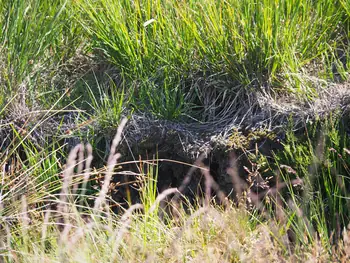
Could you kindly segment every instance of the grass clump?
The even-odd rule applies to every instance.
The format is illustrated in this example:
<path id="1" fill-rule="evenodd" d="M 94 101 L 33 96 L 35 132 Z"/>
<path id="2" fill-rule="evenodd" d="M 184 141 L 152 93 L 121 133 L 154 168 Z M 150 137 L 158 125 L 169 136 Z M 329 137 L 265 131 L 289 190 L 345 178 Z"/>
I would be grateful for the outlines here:
<path id="1" fill-rule="evenodd" d="M 342 39 L 336 34 L 345 29 L 346 22 L 343 5 L 339 2 L 321 1 L 262 1 L 258 3 L 250 1 L 191 1 L 187 3 L 178 3 L 171 1 L 139 1 L 133 2 L 105 0 L 107 1 L 81 1 L 78 5 L 85 15 L 82 19 L 83 25 L 94 38 L 96 47 L 101 48 L 109 59 L 119 67 L 121 71 L 133 78 L 152 75 L 164 68 L 169 69 L 168 75 L 177 73 L 169 70 L 173 67 L 179 74 L 199 70 L 217 72 L 224 70 L 233 75 L 238 82 L 249 84 L 255 77 L 259 80 L 273 78 L 284 69 L 292 73 L 297 73 L 299 68 L 304 64 L 315 58 L 320 58 L 337 47 L 337 41 Z"/>
<path id="2" fill-rule="evenodd" d="M 201 87 L 194 87 L 193 81 L 213 75 L 224 74 L 230 79 L 222 91 L 217 90 L 217 96 L 221 96 L 223 92 L 236 94 L 239 89 L 246 87 L 260 88 L 261 86 L 270 87 L 276 91 L 297 94 L 304 98 L 310 98 L 316 94 L 316 87 L 307 80 L 310 76 L 310 66 L 313 72 L 317 71 L 316 78 L 333 78 L 335 71 L 345 77 L 347 68 L 345 60 L 347 46 L 348 18 L 345 1 L 258 1 L 213 1 L 209 0 L 184 2 L 164 1 L 106 1 L 78 1 L 77 7 L 82 17 L 78 19 L 93 39 L 93 47 L 102 51 L 101 55 L 114 64 L 125 79 L 146 83 L 137 86 L 137 99 L 148 102 L 150 112 L 156 107 L 159 111 L 164 104 L 163 118 L 176 118 L 175 109 L 169 105 L 168 97 L 177 99 L 178 105 L 196 105 L 202 98 L 198 97 L 201 92 Z M 172 117 L 165 111 L 172 109 Z M 155 86 L 158 92 L 153 92 Z M 320 65 L 316 69 L 313 65 Z M 152 97 L 148 96 L 151 91 Z"/>
<path id="3" fill-rule="evenodd" d="M 88 89 L 89 95 L 91 102 L 90 107 L 94 116 L 91 118 L 97 118 L 97 122 L 98 122 L 102 129 L 104 129 L 117 126 L 119 121 L 121 118 L 123 113 L 125 113 L 125 105 L 128 99 L 125 95 L 123 90 L 120 92 L 113 81 L 110 81 L 107 87 L 102 87 L 96 79 L 97 88 L 92 88 L 86 83 Z M 99 92 L 95 96 L 94 92 L 95 89 Z"/>
<path id="4" fill-rule="evenodd" d="M 59 62 L 70 56 L 75 52 L 74 48 L 77 44 L 76 37 L 77 31 L 75 26 L 72 26 L 72 14 L 68 13 L 66 6 L 68 1 L 54 0 L 52 1 L 1 1 L 0 5 L 1 15 L 0 15 L 2 31 L 0 36 L 2 55 L 2 59 L 6 66 L 3 73 L 4 80 L 5 85 L 10 89 L 12 85 L 20 84 L 28 75 L 32 75 L 40 72 L 40 68 L 47 66 L 48 60 Z"/>
<path id="5" fill-rule="evenodd" d="M 2 1 L 0 19 L 1 32 L 0 39 L 2 65 L 0 71 L 2 90 L 23 94 L 16 103 L 25 103 L 35 108 L 46 108 L 63 94 L 76 98 L 76 106 L 85 109 L 86 103 L 94 104 L 94 99 L 85 97 L 87 88 L 81 85 L 79 77 L 90 78 L 92 69 L 103 73 L 110 64 L 116 74 L 112 77 L 118 88 L 112 100 L 126 95 L 125 108 L 147 113 L 160 118 L 182 122 L 213 122 L 218 119 L 226 119 L 244 115 L 239 109 L 245 106 L 256 106 L 258 98 L 251 99 L 251 94 L 262 94 L 277 97 L 293 94 L 303 101 L 310 101 L 318 96 L 322 81 L 345 81 L 348 77 L 348 49 L 349 26 L 348 3 L 344 0 L 332 1 L 328 0 L 316 1 L 303 0 L 277 1 L 217 1 L 207 0 L 183 2 L 168 1 L 121 1 L 107 0 L 91 1 L 53 0 L 49 1 Z M 97 111 L 96 115 L 108 122 L 110 118 Z M 9 101 L 3 93 L 0 97 L 2 105 Z M 99 92 L 96 83 L 91 86 L 95 95 Z M 61 108 L 70 103 L 69 99 L 64 99 Z"/>

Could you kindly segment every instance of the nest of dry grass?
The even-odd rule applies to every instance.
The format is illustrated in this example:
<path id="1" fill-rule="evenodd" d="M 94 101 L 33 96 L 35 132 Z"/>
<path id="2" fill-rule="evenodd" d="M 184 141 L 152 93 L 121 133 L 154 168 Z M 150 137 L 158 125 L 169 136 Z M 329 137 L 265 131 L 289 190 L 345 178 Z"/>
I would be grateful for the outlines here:
<path id="1" fill-rule="evenodd" d="M 304 124 L 317 118 L 323 118 L 336 111 L 343 116 L 348 114 L 350 99 L 350 82 L 338 83 L 329 82 L 312 77 L 301 76 L 305 84 L 313 87 L 315 91 L 309 99 L 300 98 L 300 94 L 274 93 L 272 88 L 259 86 L 249 89 L 241 87 L 220 74 L 205 76 L 196 73 L 187 96 L 188 100 L 195 92 L 201 106 L 200 112 L 196 112 L 197 117 L 201 117 L 202 121 L 188 115 L 180 120 L 164 120 L 146 113 L 139 112 L 131 115 L 125 134 L 127 141 L 125 151 L 136 146 L 142 149 L 149 146 L 162 145 L 170 150 L 194 160 L 204 151 L 227 148 L 232 134 L 237 131 L 250 130 L 264 130 L 269 133 L 279 134 L 283 137 L 283 128 L 291 119 L 296 129 Z M 87 125 L 80 125 L 81 122 L 85 122 L 77 112 L 68 110 L 53 112 L 42 111 L 39 105 L 33 104 L 28 107 L 25 82 L 20 88 L 17 97 L 11 101 L 6 110 L 5 119 L 1 120 L 0 139 L 4 142 L 13 129 L 26 132 L 31 131 L 29 135 L 32 140 L 41 143 L 53 136 L 63 137 L 72 147 L 79 141 L 79 137 L 73 131 L 79 130 L 81 135 L 93 127 L 96 136 L 104 137 L 107 142 L 111 139 L 115 131 L 113 128 L 106 130 L 93 120 Z M 42 77 L 60 86 L 73 87 L 75 81 L 87 73 L 87 66 L 105 72 L 119 83 L 120 79 L 114 68 L 93 64 L 89 58 L 84 59 L 80 56 L 57 69 L 59 79 L 51 80 L 47 77 Z M 73 66 L 77 64 L 81 66 Z"/>
<path id="2" fill-rule="evenodd" d="M 126 133 L 129 146 L 145 143 L 151 143 L 160 145 L 166 143 L 176 144 L 178 146 L 174 149 L 194 159 L 198 158 L 199 154 L 204 151 L 228 147 L 232 134 L 238 131 L 253 130 L 263 130 L 267 133 L 275 133 L 283 138 L 284 127 L 292 120 L 295 130 L 301 127 L 307 123 L 316 119 L 324 118 L 332 114 L 337 114 L 341 117 L 345 117 L 349 114 L 350 96 L 350 83 L 329 83 L 317 81 L 318 87 L 317 92 L 312 99 L 305 101 L 292 94 L 273 96 L 262 88 L 248 94 L 247 93 L 232 101 L 228 109 L 221 110 L 217 118 L 213 117 L 211 121 L 203 122 L 192 121 L 184 122 L 161 120 L 145 114 L 135 114 L 131 116 Z"/>

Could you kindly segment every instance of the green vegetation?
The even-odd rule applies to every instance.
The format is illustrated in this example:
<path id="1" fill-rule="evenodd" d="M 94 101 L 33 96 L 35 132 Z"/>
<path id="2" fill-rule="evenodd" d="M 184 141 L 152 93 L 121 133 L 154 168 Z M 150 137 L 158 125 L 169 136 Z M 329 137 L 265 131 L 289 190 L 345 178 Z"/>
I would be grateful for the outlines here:
<path id="1" fill-rule="evenodd" d="M 77 145 L 70 154 L 63 172 L 58 168 L 63 165 L 58 156 L 61 149 L 51 145 L 49 153 L 32 152 L 30 145 L 23 145 L 26 152 L 30 151 L 28 165 L 13 160 L 13 167 L 3 174 L 1 192 L 1 257 L 6 262 L 33 262 L 43 258 L 47 262 L 65 261 L 72 262 L 130 262 L 150 260 L 154 262 L 199 260 L 207 262 L 233 262 L 251 260 L 255 262 L 262 260 L 277 261 L 306 260 L 326 262 L 346 260 L 349 254 L 348 231 L 345 226 L 349 223 L 349 202 L 348 198 L 349 174 L 347 165 L 350 159 L 349 152 L 344 146 L 347 140 L 340 123 L 331 119 L 325 123 L 312 124 L 305 134 L 296 138 L 292 132 L 287 135 L 285 150 L 275 152 L 275 158 L 270 160 L 258 152 L 248 155 L 253 165 L 246 182 L 241 183 L 242 190 L 238 205 L 221 199 L 222 205 L 217 204 L 214 197 L 209 204 L 203 206 L 200 198 L 193 205 L 185 197 L 181 203 L 169 202 L 169 196 L 179 192 L 174 187 L 157 194 L 156 188 L 158 163 L 140 162 L 140 179 L 137 183 L 140 191 L 141 203 L 133 205 L 121 214 L 115 214 L 109 209 L 118 204 L 111 198 L 111 174 L 120 155 L 114 153 L 121 135 L 116 136 L 106 168 L 91 171 L 91 148 L 84 154 L 84 145 Z M 259 193 L 253 189 L 258 177 L 262 177 L 268 182 L 273 174 L 275 183 Z M 103 173 L 104 177 L 99 191 L 85 195 L 85 189 L 78 186 L 95 184 Z M 89 200 L 95 203 L 93 207 L 89 205 Z M 229 168 L 228 174 L 235 178 Z M 212 189 L 218 191 L 211 182 Z M 201 170 L 205 172 L 206 167 L 202 166 Z"/>
<path id="2" fill-rule="evenodd" d="M 1 33 L 0 37 L 1 61 L 0 71 L 2 92 L 15 94 L 21 91 L 25 92 L 28 105 L 50 106 L 64 92 L 76 98 L 84 98 L 76 103 L 82 108 L 87 88 L 77 80 L 91 69 L 102 71 L 106 68 L 94 69 L 93 62 L 82 58 L 89 55 L 96 63 L 114 65 L 115 79 L 122 80 L 123 91 L 112 88 L 112 92 L 124 93 L 128 98 L 125 107 L 149 113 L 161 118 L 188 121 L 187 115 L 204 122 L 216 119 L 228 101 L 241 105 L 244 94 L 266 89 L 279 94 L 296 94 L 300 100 L 312 100 L 319 93 L 315 80 L 346 80 L 348 76 L 348 66 L 349 9 L 347 1 L 313 1 L 309 0 L 287 1 L 214 1 L 210 0 L 192 1 L 116 1 L 112 0 L 90 1 L 55 0 L 47 1 L 11 1 L 0 2 Z M 0 101 L 4 104 L 7 100 L 2 93 Z"/>
<path id="3" fill-rule="evenodd" d="M 348 128 L 349 100 L 350 0 L 188 0 L 0 0 L 0 262 L 200 262 L 283 262 L 287 261 L 346 262 L 350 258 L 349 227 L 350 205 L 349 201 L 350 157 Z M 230 167 L 219 170 L 232 182 L 233 190 L 230 195 L 218 186 L 211 167 L 200 158 L 193 164 L 186 164 L 191 173 L 161 193 L 157 184 L 162 180 L 161 165 L 169 161 L 159 157 L 149 160 L 149 151 L 131 153 L 133 161 L 120 159 L 119 149 L 122 155 L 151 138 L 151 147 L 158 149 L 158 144 L 169 143 L 162 150 L 173 151 L 175 156 L 186 149 L 195 157 L 205 144 L 216 142 L 223 148 L 240 154 L 246 163 L 231 156 Z M 195 173 L 202 174 L 204 190 L 194 198 L 181 192 L 190 183 L 186 180 Z M 281 147 L 262 150 L 261 142 L 277 140 Z M 127 116 L 133 133 L 121 133 Z M 122 202 L 117 201 L 115 195 L 123 191 L 126 186 Z M 128 171 L 131 162 L 138 171 Z M 153 131 L 152 121 L 160 133 Z M 180 142 L 173 142 L 174 133 Z"/>

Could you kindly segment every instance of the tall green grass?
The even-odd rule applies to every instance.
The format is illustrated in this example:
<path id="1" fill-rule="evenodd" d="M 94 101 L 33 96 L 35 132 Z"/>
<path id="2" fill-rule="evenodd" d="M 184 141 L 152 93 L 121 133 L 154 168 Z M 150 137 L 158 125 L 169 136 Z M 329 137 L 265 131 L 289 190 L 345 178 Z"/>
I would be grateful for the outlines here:
<path id="1" fill-rule="evenodd" d="M 79 49 L 99 63 L 112 63 L 126 84 L 125 93 L 134 100 L 126 105 L 168 119 L 185 119 L 188 115 L 205 121 L 203 114 L 207 95 L 214 101 L 236 96 L 246 87 L 250 92 L 266 86 L 274 91 L 299 94 L 302 99 L 310 99 L 316 95 L 316 87 L 309 77 L 316 74 L 316 78 L 337 79 L 347 79 L 348 73 L 349 3 L 344 0 L 331 1 L 327 0 L 318 1 L 304 0 L 274 1 L 270 0 L 258 1 L 243 0 L 215 1 L 210 0 L 192 1 L 117 1 L 111 0 L 89 1 L 56 0 L 48 1 L 0 1 L 0 45 L 2 52 L 1 80 L 2 90 L 18 90 L 18 86 L 26 79 L 26 85 L 21 85 L 33 94 L 28 100 L 44 104 L 48 96 L 55 98 L 58 91 L 63 92 L 67 87 L 52 87 L 56 84 L 50 80 L 59 78 L 66 63 Z M 218 104 L 213 107 L 217 110 L 225 104 Z M 0 103 L 6 103 L 2 93 Z"/>
<path id="2" fill-rule="evenodd" d="M 264 157 L 260 159 L 261 170 L 265 169 L 274 171 L 276 184 L 287 184 L 277 194 L 276 198 L 280 198 L 280 202 L 274 201 L 275 207 L 284 207 L 288 228 L 297 236 L 293 238 L 303 246 L 306 246 L 320 242 L 323 248 L 330 252 L 333 244 L 340 240 L 350 221 L 349 215 L 350 211 L 349 194 L 350 172 L 349 167 L 350 159 L 348 147 L 348 136 L 346 132 L 346 126 L 335 116 L 328 119 L 307 125 L 301 134 L 296 135 L 291 128 L 287 133 L 286 139 L 283 143 L 285 148 L 281 151 L 276 151 L 270 161 Z M 294 186 L 298 184 L 302 181 L 302 186 Z M 293 183 L 296 179 L 299 183 Z M 268 195 L 266 201 L 270 200 Z"/>
<path id="3" fill-rule="evenodd" d="M 82 23 L 94 38 L 96 47 L 101 48 L 109 59 L 119 66 L 121 71 L 132 77 L 152 75 L 163 68 L 172 68 L 183 73 L 194 71 L 219 71 L 224 70 L 233 75 L 238 81 L 249 84 L 255 77 L 259 80 L 271 77 L 284 70 L 294 73 L 304 64 L 313 59 L 320 58 L 337 47 L 337 41 L 341 39 L 337 35 L 344 26 L 344 11 L 339 1 L 262 1 L 258 2 L 250 1 L 192 1 L 188 2 L 160 1 L 120 1 L 107 0 L 103 1 L 81 1 L 78 5 L 82 11 Z"/>
<path id="4" fill-rule="evenodd" d="M 226 92 L 235 92 L 235 86 L 243 87 L 252 86 L 256 88 L 268 85 L 279 91 L 296 93 L 305 97 L 311 97 L 315 87 L 302 81 L 308 65 L 320 65 L 315 69 L 319 78 L 332 77 L 331 65 L 339 59 L 337 50 L 344 50 L 348 37 L 348 15 L 346 11 L 348 5 L 343 1 L 310 1 L 306 0 L 274 1 L 269 0 L 257 1 L 244 0 L 216 1 L 207 0 L 199 1 L 124 1 L 102 0 L 100 1 L 78 1 L 77 6 L 80 13 L 79 20 L 92 38 L 95 49 L 116 66 L 125 78 L 150 83 L 145 86 L 141 85 L 140 89 L 147 89 L 140 96 L 141 101 L 148 101 L 147 90 L 157 86 L 157 92 L 153 94 L 153 99 L 159 97 L 167 105 L 167 92 L 171 93 L 171 97 L 178 98 L 176 87 L 180 86 L 183 99 L 191 89 L 191 80 L 199 76 L 206 76 L 223 72 L 230 77 L 236 85 L 227 85 Z M 167 79 L 173 81 L 168 84 Z M 195 101 L 186 101 L 187 104 Z M 345 70 L 339 67 L 339 71 Z"/>
<path id="5" fill-rule="evenodd" d="M 50 81 L 54 76 L 52 75 L 62 64 L 75 55 L 77 49 L 81 43 L 83 34 L 80 27 L 74 20 L 74 16 L 69 7 L 69 1 L 65 0 L 35 1 L 13 0 L 2 0 L 0 3 L 0 45 L 1 55 L 0 80 L 1 90 L 9 94 L 15 95 L 17 92 L 26 93 L 27 104 L 34 104 L 39 101 L 43 104 L 44 100 L 40 97 L 43 93 L 48 94 L 53 91 L 55 87 L 50 86 Z"/>
<path id="6" fill-rule="evenodd" d="M 0 67 L 2 92 L 0 96 L 0 104 L 6 104 L 7 91 L 17 92 L 21 83 L 21 90 L 28 90 L 26 100 L 32 104 L 47 102 L 48 97 L 56 98 L 69 87 L 57 87 L 53 79 L 69 77 L 60 75 L 67 62 L 74 57 L 77 51 L 87 54 L 99 63 L 112 63 L 125 83 L 125 94 L 133 100 L 125 106 L 149 112 L 158 117 L 169 119 L 184 119 L 189 116 L 202 120 L 209 120 L 203 112 L 208 105 L 207 100 L 218 101 L 233 98 L 245 88 L 250 92 L 263 87 L 279 92 L 299 94 L 302 99 L 312 99 L 316 94 L 317 86 L 310 79 L 310 74 L 317 78 L 336 79 L 348 79 L 349 2 L 342 0 L 333 1 L 327 0 L 318 1 L 304 0 L 276 1 L 266 0 L 257 2 L 248 0 L 214 1 L 210 0 L 192 1 L 116 1 L 112 0 L 88 1 L 57 0 L 45 1 L 34 1 L 12 0 L 0 2 L 0 42 L 2 63 Z M 217 102 L 214 111 L 218 111 L 226 104 Z"/>

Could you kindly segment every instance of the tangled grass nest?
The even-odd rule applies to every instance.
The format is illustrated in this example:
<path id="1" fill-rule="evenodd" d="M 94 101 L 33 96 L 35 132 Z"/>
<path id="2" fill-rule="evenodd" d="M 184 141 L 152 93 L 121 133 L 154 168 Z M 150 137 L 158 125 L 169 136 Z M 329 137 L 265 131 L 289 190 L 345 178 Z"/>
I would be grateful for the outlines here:
<path id="1" fill-rule="evenodd" d="M 130 146 L 146 143 L 162 144 L 170 141 L 180 146 L 179 150 L 193 158 L 197 158 L 199 153 L 209 149 L 227 146 L 230 137 L 235 130 L 252 130 L 263 129 L 269 132 L 280 132 L 291 118 L 296 128 L 309 121 L 321 117 L 325 117 L 337 111 L 343 116 L 347 115 L 350 103 L 350 83 L 343 84 L 331 84 L 321 89 L 316 98 L 311 101 L 302 102 L 292 98 L 284 97 L 275 98 L 266 92 L 259 91 L 248 94 L 244 100 L 236 101 L 238 109 L 227 110 L 214 120 L 204 122 L 190 121 L 186 122 L 163 120 L 144 113 L 131 114 L 128 126 L 125 132 Z M 37 109 L 29 109 L 25 103 L 15 101 L 9 108 L 7 117 L 0 121 L 0 138 L 4 144 L 12 129 L 25 132 L 32 132 L 28 135 L 33 141 L 43 142 L 52 136 L 62 135 L 73 144 L 80 140 L 73 134 L 68 136 L 68 130 L 73 130 L 79 125 L 80 119 L 78 111 L 41 111 Z M 101 132 L 108 140 L 114 131 L 102 131 L 97 122 L 91 122 L 96 130 Z M 89 126 L 83 126 L 82 131 L 87 130 Z"/>
<path id="2" fill-rule="evenodd" d="M 299 93 L 288 92 L 278 93 L 267 85 L 252 84 L 250 88 L 242 87 L 228 78 L 224 73 L 204 76 L 199 73 L 193 74 L 193 79 L 185 98 L 192 102 L 195 95 L 199 110 L 192 116 L 193 110 L 189 108 L 189 114 L 184 114 L 182 120 L 165 120 L 140 111 L 132 114 L 124 113 L 130 117 L 125 134 L 128 148 L 145 144 L 160 145 L 170 143 L 177 146 L 171 148 L 193 160 L 198 158 L 200 152 L 228 146 L 231 135 L 236 131 L 264 129 L 266 132 L 283 133 L 283 128 L 291 119 L 296 129 L 311 120 L 324 117 L 336 111 L 344 116 L 348 113 L 350 101 L 350 82 L 341 83 L 329 82 L 308 75 L 298 76 L 299 84 Z M 115 132 L 114 128 L 107 130 L 99 125 L 98 121 L 82 119 L 83 113 L 77 110 L 41 111 L 40 106 L 35 103 L 28 107 L 27 98 L 26 82 L 20 85 L 17 97 L 11 100 L 0 123 L 0 137 L 3 147 L 9 144 L 13 129 L 25 133 L 31 140 L 40 144 L 46 142 L 48 138 L 54 137 L 63 138 L 72 147 L 78 143 L 80 139 L 78 135 L 69 131 L 78 130 L 80 135 L 93 128 L 95 135 L 105 137 L 108 146 Z M 73 79 L 82 78 L 91 62 L 80 59 L 72 60 L 72 65 L 61 66 L 61 78 L 55 81 L 62 83 L 71 87 L 74 83 Z M 94 64 L 93 67 L 104 71 L 105 76 L 109 76 L 107 81 L 113 78 L 116 82 L 120 81 L 120 77 L 114 68 Z M 70 70 L 75 63 L 86 65 L 70 74 Z M 84 121 L 89 125 L 80 125 Z"/>
<path id="3" fill-rule="evenodd" d="M 317 80 L 319 85 L 312 99 L 302 101 L 295 95 L 291 94 L 287 95 L 273 96 L 262 88 L 257 89 L 252 92 L 247 92 L 236 98 L 228 98 L 226 104 L 228 106 L 223 108 L 216 117 L 212 117 L 212 120 L 205 122 L 179 122 L 157 119 L 144 114 L 131 116 L 126 132 L 130 145 L 139 144 L 149 138 L 155 143 L 163 143 L 169 140 L 173 141 L 177 141 L 180 151 L 190 156 L 194 159 L 198 158 L 200 152 L 207 150 L 212 150 L 218 147 L 227 147 L 232 134 L 237 131 L 248 130 L 263 130 L 267 133 L 274 133 L 279 134 L 283 138 L 283 129 L 291 120 L 295 129 L 301 128 L 305 124 L 316 119 L 323 118 L 335 113 L 345 118 L 349 112 L 350 98 L 350 83 L 328 83 Z"/>

